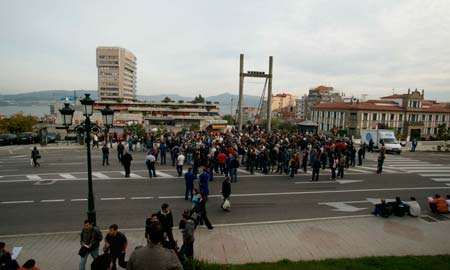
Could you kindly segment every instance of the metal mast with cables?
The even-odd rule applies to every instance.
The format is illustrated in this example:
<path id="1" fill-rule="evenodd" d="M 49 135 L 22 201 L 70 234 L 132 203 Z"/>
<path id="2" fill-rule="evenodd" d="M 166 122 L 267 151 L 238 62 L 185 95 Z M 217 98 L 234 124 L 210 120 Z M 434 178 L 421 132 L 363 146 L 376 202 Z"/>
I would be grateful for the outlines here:
<path id="1" fill-rule="evenodd" d="M 239 89 L 238 112 L 238 119 L 239 127 L 238 125 L 239 130 L 242 130 L 242 110 L 243 96 L 244 78 L 246 77 L 265 78 L 268 83 L 268 88 L 267 109 L 267 131 L 271 131 L 271 125 L 272 93 L 272 81 L 273 73 L 272 75 L 273 61 L 273 57 L 269 55 L 269 74 L 267 74 L 263 71 L 249 71 L 246 73 L 244 73 L 244 54 L 240 54 L 240 62 L 239 85 Z M 265 86 L 264 88 L 263 96 L 265 91 Z"/>

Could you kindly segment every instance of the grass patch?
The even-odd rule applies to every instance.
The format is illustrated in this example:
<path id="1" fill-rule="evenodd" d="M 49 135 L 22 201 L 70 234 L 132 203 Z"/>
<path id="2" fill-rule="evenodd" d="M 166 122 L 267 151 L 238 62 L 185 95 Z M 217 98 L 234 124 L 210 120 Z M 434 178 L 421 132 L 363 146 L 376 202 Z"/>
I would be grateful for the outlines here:
<path id="1" fill-rule="evenodd" d="M 436 256 L 414 256 L 392 257 L 369 257 L 350 259 L 329 259 L 317 261 L 299 261 L 295 262 L 287 260 L 283 260 L 273 263 L 253 263 L 237 265 L 225 264 L 210 264 L 202 261 L 194 260 L 185 261 L 183 264 L 185 270 L 272 270 L 347 270 L 436 270 L 450 270 L 450 255 L 440 255 Z"/>

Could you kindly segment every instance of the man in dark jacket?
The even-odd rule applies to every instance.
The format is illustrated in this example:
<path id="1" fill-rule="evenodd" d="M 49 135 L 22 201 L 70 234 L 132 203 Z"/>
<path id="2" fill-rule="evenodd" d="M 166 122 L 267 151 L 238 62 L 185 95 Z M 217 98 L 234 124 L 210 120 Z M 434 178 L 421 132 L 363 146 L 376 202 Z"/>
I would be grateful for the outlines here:
<path id="1" fill-rule="evenodd" d="M 193 195 L 194 183 L 195 177 L 193 173 L 192 174 L 192 170 L 191 166 L 188 170 L 188 172 L 186 172 L 184 178 L 185 176 L 185 200 L 188 200 L 188 194 L 190 194 L 190 198 L 192 201 Z"/>
<path id="2" fill-rule="evenodd" d="M 312 175 L 312 181 L 318 181 L 320 169 L 321 167 L 321 163 L 317 155 L 313 162 L 312 167 L 313 170 Z"/>
<path id="3" fill-rule="evenodd" d="M 104 144 L 102 148 L 102 166 L 104 166 L 106 161 L 106 164 L 109 165 L 109 147 L 108 149 L 107 144 Z"/>
<path id="4" fill-rule="evenodd" d="M 125 173 L 125 177 L 130 177 L 130 172 L 131 162 L 133 159 L 131 155 L 128 151 L 125 151 L 125 153 L 122 158 L 122 164 L 124 167 Z"/>
<path id="5" fill-rule="evenodd" d="M 127 246 L 127 240 L 126 236 L 122 233 L 118 231 L 118 227 L 116 224 L 112 224 L 109 228 L 109 232 L 105 238 L 105 251 L 109 251 L 111 255 L 112 266 L 111 270 L 116 270 L 116 259 L 120 267 L 126 268 L 127 264 L 125 260 L 125 254 Z"/>
<path id="6" fill-rule="evenodd" d="M 226 200 L 229 200 L 229 198 L 231 194 L 231 177 L 229 176 L 227 176 L 223 182 L 222 185 L 222 191 L 221 191 L 223 198 L 223 202 L 221 206 L 223 210 L 227 211 L 229 210 L 223 207 L 223 206 Z"/>
<path id="7" fill-rule="evenodd" d="M 173 225 L 173 216 L 170 210 L 169 211 L 169 206 L 167 203 L 163 203 L 161 207 L 161 210 L 158 211 L 157 214 L 158 219 L 161 224 L 163 230 L 166 234 L 170 243 L 175 245 L 175 242 L 172 231 Z"/>
<path id="8" fill-rule="evenodd" d="M 120 163 L 122 163 L 122 159 L 125 147 L 124 149 L 124 146 L 120 140 L 117 147 L 118 159 Z"/>
<path id="9" fill-rule="evenodd" d="M 102 239 L 102 234 L 89 220 L 85 220 L 83 229 L 80 235 L 80 242 L 81 248 L 79 253 L 80 259 L 79 270 L 85 270 L 85 266 L 89 253 L 93 259 L 98 258 L 99 249 L 99 245 Z"/>

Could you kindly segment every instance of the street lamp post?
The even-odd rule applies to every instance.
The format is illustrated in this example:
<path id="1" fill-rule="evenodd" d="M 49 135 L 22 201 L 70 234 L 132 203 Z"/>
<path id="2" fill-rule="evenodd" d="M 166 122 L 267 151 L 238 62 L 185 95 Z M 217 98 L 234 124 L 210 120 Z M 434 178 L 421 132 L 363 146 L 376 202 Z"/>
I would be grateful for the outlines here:
<path id="1" fill-rule="evenodd" d="M 114 110 L 111 109 L 109 105 L 105 105 L 107 106 L 105 108 L 101 110 L 101 113 L 103 118 L 103 122 L 105 126 L 105 133 L 106 133 L 104 137 L 105 143 L 106 144 L 108 143 L 109 135 L 109 130 L 112 125 L 113 125 L 114 115 Z"/>
<path id="2" fill-rule="evenodd" d="M 90 138 L 91 124 L 90 117 L 93 113 L 93 106 L 95 101 L 90 98 L 90 94 L 86 93 L 84 99 L 80 100 L 80 102 L 83 106 L 83 114 L 85 117 L 85 128 L 86 140 L 85 138 L 87 153 L 88 177 L 88 213 L 87 211 L 88 219 L 92 224 L 96 225 L 96 214 L 94 200 L 92 180 L 91 152 L 90 147 Z"/>
<path id="3" fill-rule="evenodd" d="M 61 114 L 63 118 L 63 124 L 66 128 L 66 131 L 67 135 L 65 136 L 68 136 L 68 130 L 72 122 L 74 111 L 75 110 L 71 108 L 69 103 L 64 103 L 64 108 L 60 109 L 59 111 Z"/>

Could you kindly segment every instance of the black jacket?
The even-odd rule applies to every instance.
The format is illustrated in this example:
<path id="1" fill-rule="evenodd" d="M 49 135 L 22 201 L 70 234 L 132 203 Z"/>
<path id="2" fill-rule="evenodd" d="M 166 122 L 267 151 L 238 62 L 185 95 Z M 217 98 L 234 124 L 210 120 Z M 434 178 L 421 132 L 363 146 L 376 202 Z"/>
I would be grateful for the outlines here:
<path id="1" fill-rule="evenodd" d="M 126 153 L 125 153 L 122 158 L 122 164 L 127 165 L 131 164 L 131 162 L 133 159 L 131 155 L 132 154 Z"/>
<path id="2" fill-rule="evenodd" d="M 231 194 L 231 184 L 226 180 L 224 180 L 222 184 L 222 193 L 223 197 L 228 198 Z"/>

